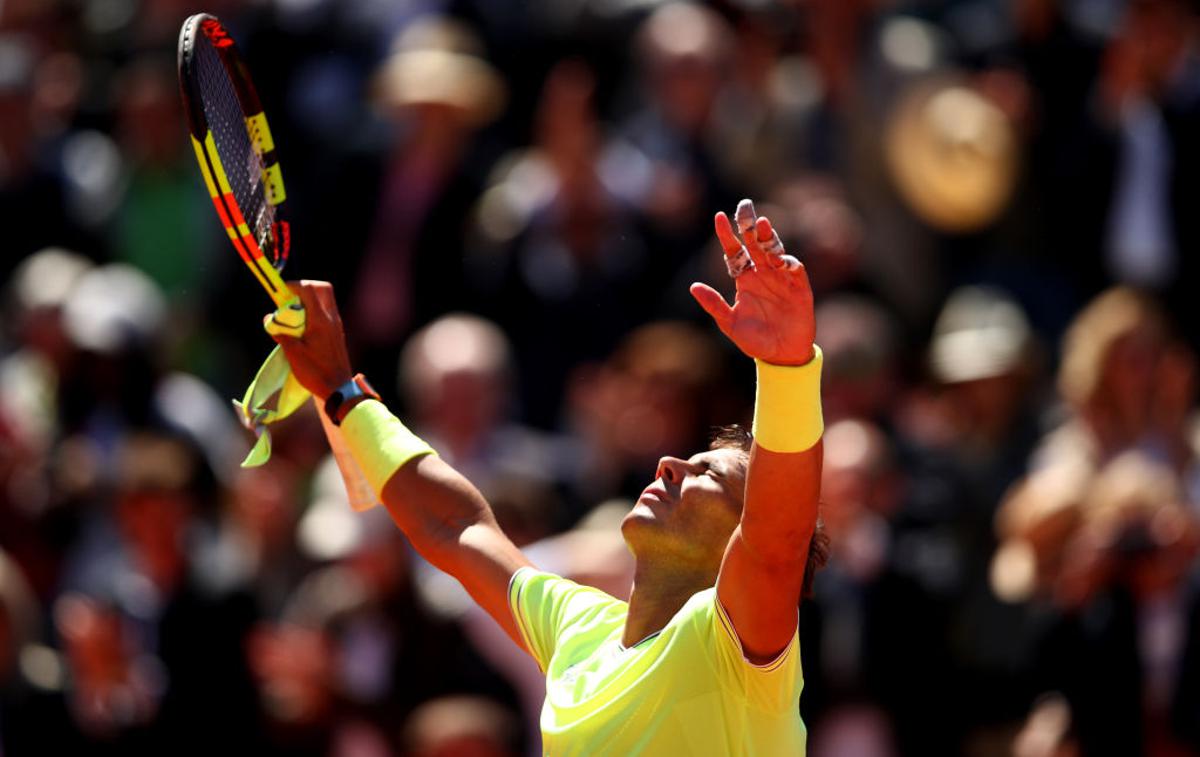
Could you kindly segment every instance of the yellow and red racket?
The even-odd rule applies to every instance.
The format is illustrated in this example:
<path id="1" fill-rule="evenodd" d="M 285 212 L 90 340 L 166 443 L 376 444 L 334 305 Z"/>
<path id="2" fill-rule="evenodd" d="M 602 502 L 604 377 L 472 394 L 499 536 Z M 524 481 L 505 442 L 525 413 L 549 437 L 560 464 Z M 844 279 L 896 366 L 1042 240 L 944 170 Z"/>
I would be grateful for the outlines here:
<path id="1" fill-rule="evenodd" d="M 299 303 L 282 279 L 281 272 L 289 257 L 290 233 L 284 212 L 286 195 L 275 144 L 253 82 L 231 36 L 217 18 L 206 13 L 190 16 L 181 27 L 178 50 L 179 77 L 191 142 L 216 213 L 236 251 L 281 311 Z"/>
<path id="2" fill-rule="evenodd" d="M 266 324 L 268 331 L 302 337 L 306 316 L 299 300 L 280 275 L 289 256 L 290 232 L 285 216 L 286 194 L 274 141 L 253 82 L 230 34 L 215 16 L 198 13 L 184 20 L 178 46 L 179 79 L 190 137 L 205 184 L 217 214 L 235 250 L 278 308 Z M 236 403 L 242 422 L 260 437 L 244 465 L 260 465 L 270 454 L 269 424 L 288 415 L 308 398 L 307 391 L 298 385 L 278 348 L 267 360 L 241 402 Z M 375 497 L 341 437 L 324 412 L 320 402 L 316 405 L 352 504 L 361 511 L 376 504 Z"/>

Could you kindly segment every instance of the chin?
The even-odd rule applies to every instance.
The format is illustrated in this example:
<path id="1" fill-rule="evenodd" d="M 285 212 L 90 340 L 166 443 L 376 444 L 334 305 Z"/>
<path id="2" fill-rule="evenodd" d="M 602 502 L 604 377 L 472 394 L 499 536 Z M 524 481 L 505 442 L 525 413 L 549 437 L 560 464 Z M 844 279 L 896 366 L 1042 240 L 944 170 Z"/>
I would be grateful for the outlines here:
<path id="1" fill-rule="evenodd" d="M 621 522 L 620 527 L 623 532 L 644 522 L 654 520 L 654 514 L 646 505 L 640 504 L 636 504 L 626 513 Z"/>
<path id="2" fill-rule="evenodd" d="M 623 537 L 632 550 L 634 545 L 639 539 L 639 535 L 652 528 L 657 521 L 653 513 L 648 506 L 641 504 L 636 504 L 625 516 L 621 522 L 620 527 Z"/>

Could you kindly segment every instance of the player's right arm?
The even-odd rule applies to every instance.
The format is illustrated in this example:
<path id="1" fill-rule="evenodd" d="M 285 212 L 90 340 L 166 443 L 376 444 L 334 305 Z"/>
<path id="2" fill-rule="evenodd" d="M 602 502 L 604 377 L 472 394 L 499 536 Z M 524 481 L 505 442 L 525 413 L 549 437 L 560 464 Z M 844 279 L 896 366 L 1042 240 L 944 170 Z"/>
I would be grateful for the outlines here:
<path id="1" fill-rule="evenodd" d="M 532 564 L 501 530 L 485 498 L 467 479 L 436 455 L 419 452 L 393 470 L 386 468 L 384 474 L 375 476 L 382 503 L 419 553 L 433 564 L 456 578 L 519 646 L 524 646 L 508 605 L 509 581 L 518 569 Z M 303 336 L 296 338 L 278 334 L 273 336 L 282 347 L 297 379 L 321 402 L 353 376 L 332 286 L 324 282 L 305 281 L 291 284 L 305 308 L 307 321 Z M 380 406 L 354 407 L 342 422 L 345 433 L 358 433 L 369 418 L 375 432 L 389 435 L 383 442 L 391 446 L 420 443 Z"/>

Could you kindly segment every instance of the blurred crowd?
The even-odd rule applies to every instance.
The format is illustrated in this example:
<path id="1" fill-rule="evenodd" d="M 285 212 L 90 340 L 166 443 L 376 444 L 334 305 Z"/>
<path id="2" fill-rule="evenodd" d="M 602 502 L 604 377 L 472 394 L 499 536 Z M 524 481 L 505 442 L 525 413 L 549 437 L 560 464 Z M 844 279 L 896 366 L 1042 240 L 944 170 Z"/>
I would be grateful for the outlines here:
<path id="1" fill-rule="evenodd" d="M 816 295 L 826 428 L 822 511 L 833 553 L 801 615 L 805 716 L 813 757 L 1200 755 L 1200 362 L 1200 58 L 1193 0 L 555 0 L 3 0 L 0 24 L 0 754 L 522 755 L 539 753 L 540 673 L 449 579 L 420 560 L 381 510 L 351 512 L 314 412 L 298 413 L 276 432 L 274 456 L 263 468 L 238 467 L 252 440 L 229 408 L 272 345 L 258 324 L 271 306 L 223 239 L 186 140 L 173 54 L 181 20 L 200 9 L 220 15 L 247 57 L 277 140 L 295 241 L 287 275 L 334 281 L 355 363 L 418 433 L 485 492 L 507 532 L 542 567 L 625 596 L 632 569 L 616 525 L 663 455 L 698 451 L 716 425 L 750 420 L 754 373 L 686 294 L 696 279 L 733 291 L 711 233 L 711 214 L 752 196 L 809 271 Z"/>

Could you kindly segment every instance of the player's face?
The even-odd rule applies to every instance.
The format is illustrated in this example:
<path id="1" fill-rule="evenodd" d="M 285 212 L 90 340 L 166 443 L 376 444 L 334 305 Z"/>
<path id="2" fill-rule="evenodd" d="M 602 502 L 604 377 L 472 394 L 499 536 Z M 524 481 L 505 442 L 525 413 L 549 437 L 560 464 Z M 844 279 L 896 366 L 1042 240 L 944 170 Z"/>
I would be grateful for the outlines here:
<path id="1" fill-rule="evenodd" d="M 730 536 L 739 521 L 742 507 L 748 458 L 747 453 L 734 449 L 719 449 L 699 453 L 687 459 L 665 457 L 660 460 L 655 479 L 643 492 L 622 524 L 622 530 L 634 554 L 639 558 L 668 556 L 688 567 L 717 571 Z"/>

